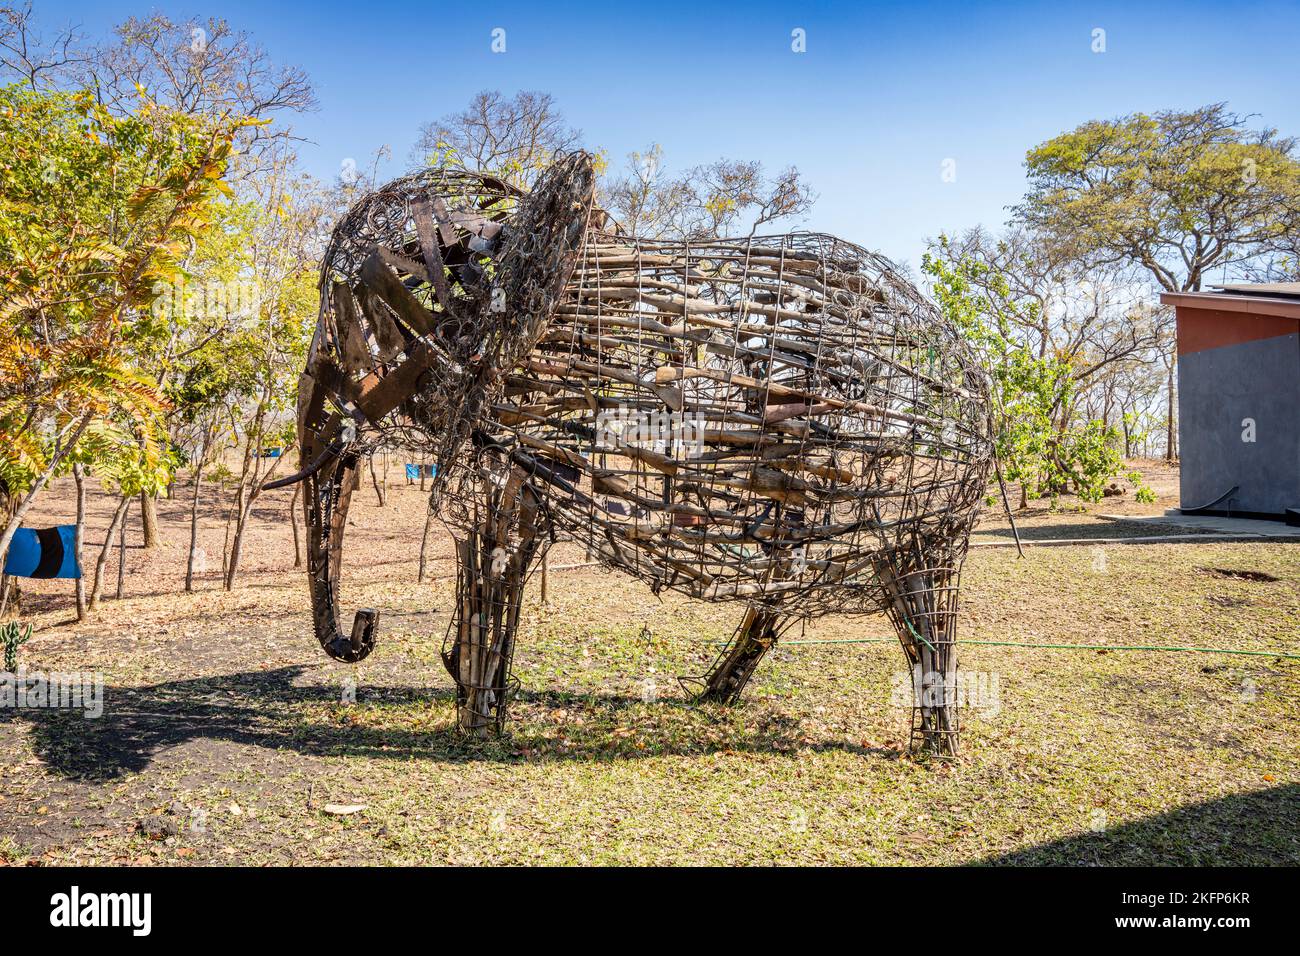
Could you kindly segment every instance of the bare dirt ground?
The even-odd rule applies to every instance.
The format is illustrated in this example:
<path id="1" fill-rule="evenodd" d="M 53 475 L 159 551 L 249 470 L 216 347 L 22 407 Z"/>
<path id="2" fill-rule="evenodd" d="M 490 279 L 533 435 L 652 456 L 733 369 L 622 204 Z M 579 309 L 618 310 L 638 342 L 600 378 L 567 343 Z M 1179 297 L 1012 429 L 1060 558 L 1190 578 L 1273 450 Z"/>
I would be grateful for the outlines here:
<path id="1" fill-rule="evenodd" d="M 65 710 L 0 709 L 0 862 L 157 864 L 296 863 L 957 863 L 1300 864 L 1300 662 L 1277 656 L 999 646 L 1004 643 L 1193 646 L 1300 654 L 1300 546 L 1195 542 L 1026 549 L 974 548 L 963 575 L 963 668 L 983 688 L 979 704 L 963 711 L 963 756 L 956 762 L 919 761 L 905 752 L 909 712 L 901 654 L 882 617 L 825 619 L 794 630 L 761 667 L 742 704 L 729 708 L 693 706 L 675 678 L 703 671 L 737 622 L 738 610 L 652 596 L 641 583 L 597 567 L 553 572 L 545 607 L 533 575 L 515 669 L 522 686 L 506 736 L 474 744 L 455 735 L 452 685 L 436 655 L 450 616 L 451 540 L 439 529 L 431 582 L 415 584 L 424 497 L 391 471 L 389 505 L 379 508 L 368 482 L 356 494 L 345 569 L 346 605 L 381 608 L 379 649 L 358 667 L 328 662 L 312 637 L 304 575 L 294 567 L 287 489 L 260 499 L 235 590 L 220 589 L 225 494 L 214 486 L 204 495 L 200 544 L 210 558 L 194 594 L 183 593 L 189 486 L 159 504 L 164 544 L 144 552 L 133 510 L 124 600 L 108 600 L 93 621 L 73 621 L 71 581 L 25 582 L 25 616 L 38 630 L 19 658 L 28 669 L 101 672 L 106 685 L 102 718 Z M 1018 517 L 1025 537 L 1112 538 L 1147 533 L 1095 513 L 1158 513 L 1177 504 L 1177 472 L 1159 463 L 1140 463 L 1160 500 L 1141 506 L 1129 494 L 1086 510 L 1033 508 Z M 71 482 L 58 483 L 29 524 L 68 523 L 73 512 Z M 108 526 L 111 500 L 92 492 L 86 566 Z M 1009 533 L 999 509 L 990 509 L 975 541 L 998 541 Z M 552 550 L 552 566 L 583 560 L 571 544 Z M 325 810 L 331 803 L 365 807 L 343 816 Z"/>

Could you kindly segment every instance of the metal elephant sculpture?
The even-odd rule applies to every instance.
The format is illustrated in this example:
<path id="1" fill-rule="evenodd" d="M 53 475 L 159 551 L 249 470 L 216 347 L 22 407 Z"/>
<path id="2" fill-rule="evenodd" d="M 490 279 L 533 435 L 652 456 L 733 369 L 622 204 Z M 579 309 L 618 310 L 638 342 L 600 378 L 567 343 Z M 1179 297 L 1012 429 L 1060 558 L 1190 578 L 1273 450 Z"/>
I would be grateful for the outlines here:
<path id="1" fill-rule="evenodd" d="M 913 745 L 942 754 L 957 750 L 956 625 L 960 569 L 994 464 L 990 382 L 967 341 L 887 260 L 840 239 L 813 233 L 694 241 L 647 240 L 622 234 L 594 204 L 591 158 L 579 152 L 556 161 L 528 195 L 489 175 L 434 169 L 395 182 L 360 201 L 336 227 L 322 266 L 320 319 L 299 394 L 300 473 L 284 481 L 307 481 L 308 564 L 317 637 L 331 657 L 357 662 L 374 647 L 376 612 L 361 610 L 347 635 L 338 628 L 338 585 L 348 501 L 361 458 L 384 443 L 432 452 L 438 470 L 430 502 L 457 538 L 457 603 L 442 654 L 458 690 L 458 723 L 467 733 L 484 734 L 504 721 L 522 590 L 534 561 L 557 535 L 580 540 L 601 561 L 661 589 L 742 605 L 740 624 L 708 673 L 696 679 L 702 699 L 734 701 L 762 658 L 792 621 L 832 613 L 885 612 L 895 626 L 914 679 Z"/>

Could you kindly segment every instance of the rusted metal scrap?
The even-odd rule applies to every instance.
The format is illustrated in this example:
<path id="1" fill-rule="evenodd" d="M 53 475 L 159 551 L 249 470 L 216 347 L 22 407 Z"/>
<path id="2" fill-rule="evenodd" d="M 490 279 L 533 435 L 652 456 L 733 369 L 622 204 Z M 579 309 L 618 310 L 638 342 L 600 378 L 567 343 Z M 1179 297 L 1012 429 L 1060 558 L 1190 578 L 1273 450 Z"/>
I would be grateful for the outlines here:
<path id="1" fill-rule="evenodd" d="M 398 181 L 361 201 L 337 227 L 322 267 L 320 320 L 301 390 L 299 422 L 309 535 L 309 567 L 317 636 L 332 657 L 355 662 L 374 646 L 375 611 L 361 610 L 347 635 L 338 629 L 337 586 L 347 504 L 360 458 L 384 443 L 433 453 L 438 471 L 430 502 L 458 541 L 458 601 L 443 656 L 457 685 L 461 728 L 480 734 L 504 720 L 520 600 L 531 565 L 557 535 L 580 540 L 600 561 L 660 588 L 746 607 L 741 623 L 709 672 L 696 680 L 703 699 L 733 701 L 782 632 L 794 621 L 831 613 L 885 612 L 893 621 L 917 683 L 913 743 L 946 754 L 957 748 L 956 623 L 959 572 L 994 462 L 988 379 L 968 342 L 886 259 L 840 239 L 813 233 L 689 242 L 646 240 L 622 234 L 593 204 L 591 159 L 577 153 L 556 163 L 527 196 L 490 176 L 436 169 Z"/>

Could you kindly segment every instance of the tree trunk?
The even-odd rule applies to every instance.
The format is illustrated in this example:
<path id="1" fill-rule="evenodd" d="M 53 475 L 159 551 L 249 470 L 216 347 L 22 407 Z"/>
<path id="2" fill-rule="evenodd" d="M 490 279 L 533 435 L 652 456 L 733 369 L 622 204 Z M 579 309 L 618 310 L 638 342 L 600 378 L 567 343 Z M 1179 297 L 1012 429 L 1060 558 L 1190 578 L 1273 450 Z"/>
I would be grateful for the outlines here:
<path id="1" fill-rule="evenodd" d="M 242 501 L 244 482 L 242 478 L 236 489 L 236 495 L 228 510 L 224 528 L 224 532 L 222 556 L 222 574 L 223 586 L 229 571 L 231 548 L 230 548 L 232 529 L 235 523 L 237 511 L 242 508 Z"/>
<path id="2" fill-rule="evenodd" d="M 119 559 L 117 573 L 116 592 L 115 596 L 119 601 L 124 595 L 124 579 L 126 559 L 126 549 L 127 545 L 126 538 L 126 514 L 119 530 L 119 543 L 118 547 Z"/>
<path id="3" fill-rule="evenodd" d="M 224 590 L 229 591 L 233 589 L 233 583 L 237 573 L 242 552 L 242 542 L 246 525 L 245 516 L 245 507 L 251 507 L 251 503 L 246 506 L 241 504 L 236 518 L 225 569 L 225 575 L 223 583 Z M 242 501 L 243 495 L 242 488 L 239 497 Z"/>
<path id="4" fill-rule="evenodd" d="M 302 567 L 302 555 L 297 505 L 301 494 L 302 485 L 300 481 L 294 487 L 294 492 L 289 507 L 290 516 L 293 533 L 295 553 L 294 564 L 295 569 Z"/>
<path id="5" fill-rule="evenodd" d="M 199 457 L 194 474 L 194 485 L 191 502 L 189 546 L 187 562 L 185 589 L 187 593 L 193 593 L 193 579 L 197 554 L 198 512 L 201 491 L 203 456 L 207 447 L 205 443 L 204 452 Z"/>
<path id="6" fill-rule="evenodd" d="M 75 582 L 75 600 L 77 621 L 84 620 L 87 612 L 85 582 L 84 574 L 81 574 L 85 516 L 86 496 L 83 465 L 76 463 L 73 467 L 73 474 L 76 487 L 76 518 L 74 539 L 75 557 L 79 574 Z"/>
<path id="7" fill-rule="evenodd" d="M 276 458 L 265 475 L 259 474 L 258 470 L 254 468 L 250 479 L 242 481 L 238 498 L 239 504 L 229 556 L 225 569 L 224 589 L 228 591 L 233 589 L 233 583 L 238 572 L 242 549 L 242 543 L 253 506 L 260 495 L 262 486 L 272 478 L 279 464 L 287 458 L 291 446 L 286 446 L 280 456 Z"/>
<path id="8" fill-rule="evenodd" d="M 91 420 L 92 413 L 86 412 L 67 441 L 50 459 L 45 470 L 37 479 L 31 488 L 9 515 L 3 534 L 0 534 L 0 569 L 4 566 L 8 551 L 14 535 L 25 519 L 39 493 L 43 490 L 54 473 L 74 447 Z"/>
<path id="9" fill-rule="evenodd" d="M 143 537 L 143 545 L 145 549 L 151 549 L 157 547 L 160 543 L 157 514 L 157 500 L 155 495 L 148 493 L 141 493 L 140 497 Z"/>
<path id="10" fill-rule="evenodd" d="M 21 595 L 18 586 L 17 579 L 0 573 L 0 620 L 4 619 L 7 613 L 11 611 L 16 615 L 20 608 Z M 0 516 L 7 522 L 13 511 L 17 506 L 17 498 L 9 493 L 7 486 L 0 479 Z"/>
<path id="11" fill-rule="evenodd" d="M 369 471 L 376 494 L 379 507 L 384 507 L 386 503 L 386 488 L 382 485 L 376 473 L 373 453 L 368 460 Z"/>
<path id="12" fill-rule="evenodd" d="M 430 529 L 432 524 L 433 516 L 431 508 L 427 513 L 423 531 L 422 540 L 419 557 L 419 562 L 417 582 L 422 584 L 425 578 L 427 561 L 427 549 Z"/>
<path id="13" fill-rule="evenodd" d="M 123 523 L 130 498 L 124 495 L 119 501 L 96 562 L 94 577 L 88 605 L 88 611 L 92 612 L 97 609 L 102 592 L 104 573 L 108 557 L 112 547 L 114 536 Z"/>
<path id="14" fill-rule="evenodd" d="M 0 620 L 5 620 L 11 613 L 15 616 L 19 613 L 21 596 L 16 579 L 0 573 Z"/>

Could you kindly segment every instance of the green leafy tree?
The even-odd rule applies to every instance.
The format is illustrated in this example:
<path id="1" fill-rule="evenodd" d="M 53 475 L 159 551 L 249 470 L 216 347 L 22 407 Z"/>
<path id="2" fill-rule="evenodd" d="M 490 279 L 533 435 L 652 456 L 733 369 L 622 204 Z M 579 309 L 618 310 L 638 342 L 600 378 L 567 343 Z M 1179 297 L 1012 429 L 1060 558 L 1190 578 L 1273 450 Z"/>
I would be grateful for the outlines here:
<path id="1" fill-rule="evenodd" d="M 0 479 L 20 499 L 0 537 L 0 561 L 40 491 L 64 467 L 92 423 L 127 420 L 146 460 L 160 462 L 159 413 L 165 403 L 154 382 L 134 361 L 149 326 L 146 317 L 159 288 L 179 275 L 179 260 L 204 228 L 212 199 L 225 187 L 222 178 L 240 119 L 188 117 L 156 106 L 143 94 L 133 115 L 109 112 L 89 92 L 45 93 L 14 85 L 0 88 Z"/>
<path id="2" fill-rule="evenodd" d="M 998 427 L 997 454 L 1004 477 L 1021 485 L 1021 508 L 1032 497 L 1056 498 L 1070 490 L 1087 502 L 1101 499 L 1106 482 L 1119 473 L 1123 461 L 1117 447 L 1119 431 L 1099 421 L 1074 422 L 1063 412 L 1070 407 L 1076 385 L 1076 372 L 1070 355 L 1058 351 L 1040 355 L 1016 335 L 1016 329 L 1037 324 L 1037 301 L 1020 302 L 1008 294 L 1006 280 L 985 261 L 953 254 L 953 246 L 944 236 L 922 259 L 922 271 L 931 278 L 932 293 L 940 308 L 986 356 L 993 381 Z"/>
<path id="3" fill-rule="evenodd" d="M 1250 130 L 1245 119 L 1219 103 L 1192 110 L 1137 113 L 1116 119 L 1089 121 L 1030 150 L 1025 160 L 1031 189 L 1016 210 L 1017 218 L 1055 245 L 1102 261 L 1135 263 L 1147 270 L 1165 291 L 1198 290 L 1213 267 L 1266 253 L 1300 229 L 1300 168 L 1296 140 L 1272 129 Z"/>
<path id="4" fill-rule="evenodd" d="M 232 588 L 240 566 L 244 535 L 262 486 L 288 456 L 295 434 L 297 385 L 318 315 L 317 265 L 332 205 L 328 193 L 318 182 L 295 171 L 296 159 L 287 148 L 273 157 L 263 157 L 261 168 L 240 179 L 236 192 L 220 209 L 221 226 L 196 253 L 196 273 L 222 288 L 240 287 L 240 295 L 219 297 L 218 308 L 202 320 L 222 331 L 194 356 L 220 370 L 219 375 L 192 368 L 186 379 L 190 386 L 208 389 L 230 411 L 230 431 L 242 451 L 235 494 L 227 518 L 227 543 L 223 564 L 225 588 Z M 267 448 L 282 448 L 279 457 L 264 457 Z"/>
<path id="5" fill-rule="evenodd" d="M 1246 119 L 1219 103 L 1187 111 L 1172 110 L 1089 121 L 1030 150 L 1025 160 L 1031 189 L 1015 211 L 1016 219 L 1060 253 L 1101 263 L 1127 263 L 1142 268 L 1166 291 L 1198 291 L 1214 267 L 1232 266 L 1250 276 L 1253 263 L 1267 262 L 1266 270 L 1286 272 L 1300 226 L 1300 168 L 1296 140 L 1269 128 L 1251 130 Z M 1166 456 L 1176 458 L 1175 393 L 1175 359 L 1171 344 L 1166 358 Z"/>
<path id="6" fill-rule="evenodd" d="M 131 500 L 136 497 L 156 494 L 170 479 L 176 460 L 169 452 L 142 438 L 132 422 L 97 419 L 91 423 L 78 446 L 75 457 L 87 463 L 109 493 L 118 498 L 107 534 L 97 556 L 87 608 L 90 613 L 97 609 L 103 593 L 104 572 L 114 539 L 126 517 Z"/>

